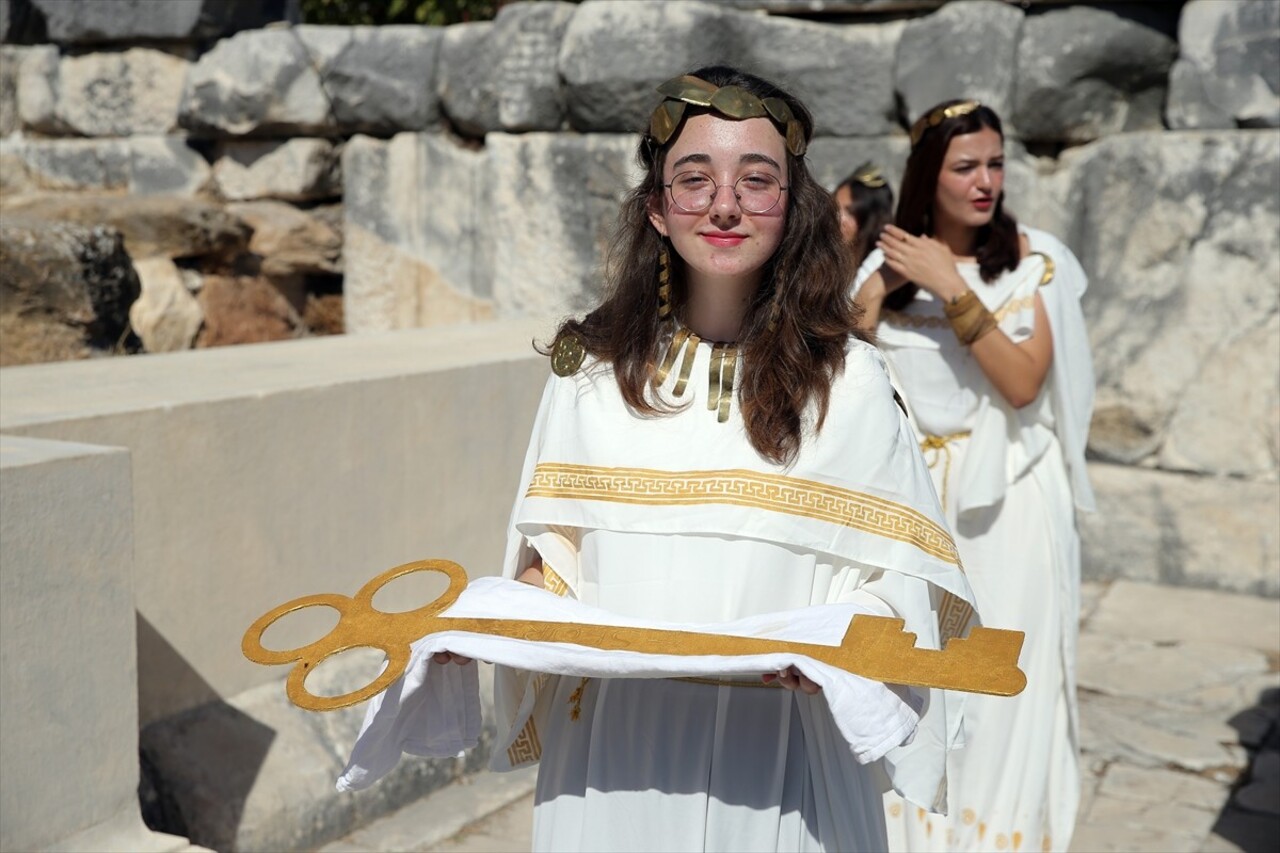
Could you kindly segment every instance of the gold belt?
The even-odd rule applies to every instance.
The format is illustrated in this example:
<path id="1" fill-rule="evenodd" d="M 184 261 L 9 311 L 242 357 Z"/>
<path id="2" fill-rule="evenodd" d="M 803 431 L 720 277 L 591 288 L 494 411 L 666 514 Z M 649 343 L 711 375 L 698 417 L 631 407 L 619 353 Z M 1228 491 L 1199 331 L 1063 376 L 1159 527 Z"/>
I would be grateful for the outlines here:
<path id="1" fill-rule="evenodd" d="M 971 431 L 961 431 L 944 436 L 926 435 L 920 442 L 920 450 L 926 454 L 932 451 L 932 458 L 925 457 L 929 468 L 934 468 L 941 456 L 944 465 L 941 497 L 944 514 L 946 513 L 948 504 L 948 491 L 949 477 L 952 459 L 951 444 L 956 441 L 970 437 Z"/>

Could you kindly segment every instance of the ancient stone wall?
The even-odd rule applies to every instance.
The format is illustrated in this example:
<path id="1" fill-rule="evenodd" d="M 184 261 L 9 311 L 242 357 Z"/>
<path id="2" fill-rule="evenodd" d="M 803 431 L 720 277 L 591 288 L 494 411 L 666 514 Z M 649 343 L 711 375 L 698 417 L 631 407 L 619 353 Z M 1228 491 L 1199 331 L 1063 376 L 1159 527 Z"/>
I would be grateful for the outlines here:
<path id="1" fill-rule="evenodd" d="M 618 200 L 635 179 L 634 144 L 658 82 L 701 63 L 731 62 L 778 80 L 804 97 L 818 118 L 810 165 L 828 187 L 866 158 L 900 177 L 910 120 L 943 97 L 974 96 L 998 109 L 1007 124 L 1009 205 L 1022 221 L 1057 233 L 1076 251 L 1092 281 L 1085 305 L 1095 350 L 1100 393 L 1091 444 L 1104 511 L 1085 522 L 1089 572 L 1280 593 L 1278 512 L 1280 309 L 1280 4 L 1262 0 L 1149 4 L 907 0 L 510 3 L 492 21 L 442 27 L 327 27 L 299 25 L 293 3 L 174 2 L 6 0 L 0 30 L 13 43 L 0 48 L 0 176 L 5 217 L 0 230 L 0 310 L 6 363 L 126 350 L 161 351 L 345 330 L 356 332 L 580 311 L 594 300 Z"/>

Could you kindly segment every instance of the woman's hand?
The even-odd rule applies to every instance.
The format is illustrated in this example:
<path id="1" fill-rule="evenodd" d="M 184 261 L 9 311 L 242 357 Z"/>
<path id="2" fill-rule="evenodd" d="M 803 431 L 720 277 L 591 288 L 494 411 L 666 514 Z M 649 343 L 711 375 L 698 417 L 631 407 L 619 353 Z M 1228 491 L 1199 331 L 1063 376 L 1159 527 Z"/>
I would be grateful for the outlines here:
<path id="1" fill-rule="evenodd" d="M 542 562 L 541 557 L 535 553 L 534 560 L 515 580 L 542 588 L 543 584 L 543 575 L 541 570 Z M 434 653 L 432 660 L 438 664 L 453 663 L 463 665 L 471 663 L 473 659 L 445 651 Z"/>
<path id="2" fill-rule="evenodd" d="M 792 666 L 775 673 L 767 673 L 762 676 L 762 681 L 767 684 L 777 681 L 783 687 L 790 690 L 798 690 L 807 695 L 814 695 L 821 691 L 821 687 L 800 672 L 797 667 Z"/>
<path id="3" fill-rule="evenodd" d="M 876 245 L 885 254 L 885 266 L 903 279 L 913 282 L 945 302 L 964 293 L 967 286 L 957 271 L 955 259 L 946 244 L 932 237 L 924 237 L 913 235 L 893 225 L 886 225 Z M 886 292 L 890 289 L 886 281 Z"/>
<path id="4" fill-rule="evenodd" d="M 434 653 L 432 660 L 438 664 L 444 664 L 453 663 L 461 665 L 471 664 L 472 659 L 446 651 Z"/>

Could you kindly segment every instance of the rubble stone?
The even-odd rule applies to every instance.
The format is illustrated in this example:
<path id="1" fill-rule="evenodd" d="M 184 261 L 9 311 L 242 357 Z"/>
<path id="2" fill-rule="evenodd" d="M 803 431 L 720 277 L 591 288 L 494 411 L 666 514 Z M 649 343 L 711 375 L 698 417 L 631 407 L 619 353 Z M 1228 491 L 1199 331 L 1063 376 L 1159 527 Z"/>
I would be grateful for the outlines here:
<path id="1" fill-rule="evenodd" d="M 310 56 L 293 28 L 280 28 L 242 32 L 218 42 L 190 68 L 181 111 L 181 124 L 195 133 L 212 136 L 275 135 L 320 135 L 336 130 L 330 103 Z"/>
<path id="2" fill-rule="evenodd" d="M 141 284 L 141 294 L 129 309 L 130 324 L 148 352 L 172 352 L 189 349 L 203 322 L 203 312 L 195 297 L 188 291 L 181 272 L 170 259 L 163 257 L 136 259 L 134 266 Z"/>
<path id="3" fill-rule="evenodd" d="M 77 330 L 82 339 L 102 349 L 116 345 L 128 328 L 128 308 L 139 294 L 140 284 L 124 248 L 121 233 L 99 221 L 81 224 L 6 207 L 0 227 L 0 314 L 57 324 Z"/>
<path id="4" fill-rule="evenodd" d="M 332 198 L 341 194 L 340 151 L 332 142 L 324 139 L 293 138 L 285 141 L 231 141 L 220 144 L 212 172 L 214 190 L 224 199 L 235 201 L 271 198 L 292 201 L 306 201 Z"/>
<path id="5" fill-rule="evenodd" d="M 1280 5 L 1268 0 L 1237 0 L 1231 4 L 1209 0 L 1192 0 L 1183 6 L 1178 31 L 1180 54 L 1171 71 L 1166 115 L 1173 129 L 1280 127 L 1280 43 L 1275 35 L 1280 29 Z"/>
<path id="6" fill-rule="evenodd" d="M 1028 17 L 1023 27 L 1018 52 L 1014 98 L 1013 123 L 1022 139 L 1080 143 L 1113 133 L 1160 128 L 1170 66 L 1178 52 L 1174 39 L 1141 22 L 1128 19 L 1106 9 L 1074 6 Z"/>

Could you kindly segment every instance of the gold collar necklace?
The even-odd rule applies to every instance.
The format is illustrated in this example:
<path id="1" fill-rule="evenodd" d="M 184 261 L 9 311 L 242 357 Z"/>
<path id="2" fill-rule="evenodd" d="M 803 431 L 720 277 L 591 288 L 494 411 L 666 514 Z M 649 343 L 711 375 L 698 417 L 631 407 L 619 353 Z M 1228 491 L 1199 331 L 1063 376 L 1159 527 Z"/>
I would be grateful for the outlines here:
<path id="1" fill-rule="evenodd" d="M 709 368 L 708 410 L 717 411 L 717 422 L 722 423 L 727 422 L 734 390 L 733 383 L 739 349 L 736 343 L 717 343 L 708 341 L 712 346 Z M 672 393 L 677 397 L 682 397 L 686 391 L 698 345 L 703 340 L 685 327 L 678 327 L 673 334 L 665 355 L 655 374 L 655 386 L 661 386 L 666 380 L 679 357 L 680 367 Z"/>

